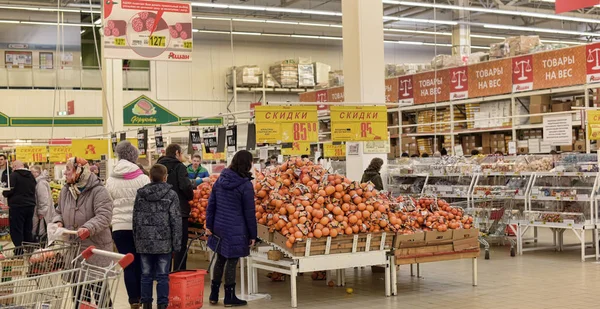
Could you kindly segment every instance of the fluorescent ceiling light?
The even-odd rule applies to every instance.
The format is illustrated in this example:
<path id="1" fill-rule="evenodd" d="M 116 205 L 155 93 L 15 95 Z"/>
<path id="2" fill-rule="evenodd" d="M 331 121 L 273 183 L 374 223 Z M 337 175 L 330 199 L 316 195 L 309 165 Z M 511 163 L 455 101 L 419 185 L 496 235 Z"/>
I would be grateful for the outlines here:
<path id="1" fill-rule="evenodd" d="M 261 34 L 262 33 L 256 32 L 245 32 L 237 31 L 233 31 L 232 34 L 243 35 L 249 35 L 260 36 Z"/>
<path id="2" fill-rule="evenodd" d="M 532 12 L 503 10 L 494 8 L 493 9 L 480 7 L 466 6 L 461 6 L 444 4 L 420 2 L 405 1 L 383 0 L 383 3 L 409 6 L 414 7 L 423 7 L 443 9 L 454 10 L 477 12 L 481 12 L 493 14 L 516 16 L 532 17 L 537 18 L 552 19 L 556 20 L 589 23 L 600 23 L 600 19 L 584 18 L 569 16 L 554 14 L 549 14 Z"/>
<path id="3" fill-rule="evenodd" d="M 88 13 L 95 13 L 99 15 L 100 11 L 93 11 L 81 9 L 60 8 L 44 7 L 36 7 L 24 6 L 4 5 L 0 5 L 0 9 L 20 10 L 33 11 L 59 12 Z"/>
<path id="4" fill-rule="evenodd" d="M 393 32 L 407 33 L 414 34 L 420 34 L 435 35 L 448 36 L 452 36 L 452 33 L 448 32 L 438 32 L 428 31 L 414 30 L 406 29 L 388 28 L 384 28 L 384 31 Z"/>
<path id="5" fill-rule="evenodd" d="M 0 20 L 0 23 L 16 24 L 19 24 L 20 22 L 21 21 L 11 20 Z"/>
<path id="6" fill-rule="evenodd" d="M 226 4 L 204 3 L 192 2 L 192 6 L 201 7 L 220 9 L 243 10 L 257 11 L 280 12 L 284 13 L 305 14 L 312 15 L 335 16 L 342 16 L 341 12 L 304 9 L 287 8 L 279 7 L 256 6 L 246 5 Z"/>
<path id="7" fill-rule="evenodd" d="M 495 29 L 509 30 L 524 31 L 533 32 L 552 33 L 581 36 L 591 36 L 600 37 L 600 33 L 588 32 L 584 32 L 565 30 L 555 29 L 535 28 L 531 27 L 513 26 L 504 25 L 488 24 L 481 24 L 484 28 Z"/>
<path id="8" fill-rule="evenodd" d="M 412 22 L 421 23 L 425 21 L 425 22 L 433 24 L 455 25 L 459 24 L 457 23 L 459 22 L 442 20 L 437 20 L 427 19 L 429 20 L 421 19 L 403 17 L 385 16 L 383 16 L 383 20 L 394 21 L 408 22 Z"/>
<path id="9" fill-rule="evenodd" d="M 487 35 L 483 35 L 471 34 L 470 37 L 473 38 L 491 39 L 504 40 L 505 38 L 506 37 L 499 36 Z"/>

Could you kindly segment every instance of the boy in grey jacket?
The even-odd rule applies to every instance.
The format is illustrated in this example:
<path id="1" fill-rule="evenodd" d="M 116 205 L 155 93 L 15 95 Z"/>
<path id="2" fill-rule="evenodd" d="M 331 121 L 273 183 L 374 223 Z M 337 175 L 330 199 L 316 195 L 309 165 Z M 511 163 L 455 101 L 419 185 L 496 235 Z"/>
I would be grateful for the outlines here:
<path id="1" fill-rule="evenodd" d="M 169 283 L 169 274 L 171 267 L 171 253 L 180 251 L 182 245 L 181 241 L 182 227 L 178 196 L 166 182 L 167 176 L 167 168 L 160 164 L 155 164 L 150 171 L 151 183 L 138 190 L 133 211 L 133 231 L 136 250 L 140 254 L 142 271 L 141 284 L 141 301 L 144 309 L 151 309 L 153 300 L 152 290 L 154 277 L 157 281 L 157 303 L 159 309 L 164 309 L 168 307 Z"/>

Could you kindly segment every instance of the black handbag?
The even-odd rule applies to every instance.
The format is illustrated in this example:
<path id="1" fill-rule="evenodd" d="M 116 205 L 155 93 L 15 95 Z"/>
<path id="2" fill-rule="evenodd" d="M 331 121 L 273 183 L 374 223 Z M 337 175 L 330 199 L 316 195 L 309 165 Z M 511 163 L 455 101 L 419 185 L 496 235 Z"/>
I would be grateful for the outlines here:
<path id="1" fill-rule="evenodd" d="M 34 243 L 45 244 L 47 243 L 48 239 L 47 230 L 47 226 L 44 218 L 38 220 L 38 222 L 35 234 L 33 236 Z M 46 231 L 42 234 L 40 231 L 42 220 L 45 228 L 44 230 Z"/>

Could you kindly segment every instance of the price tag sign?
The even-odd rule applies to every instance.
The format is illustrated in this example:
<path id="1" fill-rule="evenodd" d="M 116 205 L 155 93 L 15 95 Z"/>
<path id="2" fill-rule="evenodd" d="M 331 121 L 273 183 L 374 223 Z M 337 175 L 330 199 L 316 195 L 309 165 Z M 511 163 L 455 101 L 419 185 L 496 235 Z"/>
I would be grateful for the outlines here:
<path id="1" fill-rule="evenodd" d="M 16 148 L 16 159 L 23 162 L 33 162 L 37 163 L 42 162 L 47 162 L 47 146 L 20 146 Z"/>
<path id="2" fill-rule="evenodd" d="M 331 106 L 330 110 L 331 120 L 331 127 L 332 141 L 369 141 L 388 140 L 387 123 L 387 108 L 384 106 Z"/>
<path id="3" fill-rule="evenodd" d="M 49 146 L 49 162 L 53 163 L 57 163 L 66 162 L 69 158 L 73 157 L 72 151 L 72 147 L 70 146 Z"/>
<path id="4" fill-rule="evenodd" d="M 126 46 L 126 42 L 125 38 L 115 38 L 114 44 L 117 46 Z"/>
<path id="5" fill-rule="evenodd" d="M 191 41 L 187 41 L 183 42 L 183 47 L 187 49 L 192 49 L 193 47 L 193 42 Z"/>
<path id="6" fill-rule="evenodd" d="M 285 155 L 293 155 L 291 156 L 298 155 L 310 155 L 311 151 L 310 147 L 310 143 L 298 142 L 292 142 L 294 143 L 290 143 L 282 144 L 282 154 Z"/>
<path id="7" fill-rule="evenodd" d="M 166 43 L 166 37 L 164 36 L 154 36 L 154 35 L 149 37 L 149 46 L 156 47 L 165 47 Z"/>
<path id="8" fill-rule="evenodd" d="M 334 145 L 331 143 L 326 143 L 328 144 L 324 144 L 324 157 L 330 158 L 333 157 L 345 157 L 346 155 L 346 144 Z"/>
<path id="9" fill-rule="evenodd" d="M 318 115 L 316 106 L 255 106 L 256 136 L 257 143 L 268 143 L 272 144 L 301 142 L 318 142 Z"/>

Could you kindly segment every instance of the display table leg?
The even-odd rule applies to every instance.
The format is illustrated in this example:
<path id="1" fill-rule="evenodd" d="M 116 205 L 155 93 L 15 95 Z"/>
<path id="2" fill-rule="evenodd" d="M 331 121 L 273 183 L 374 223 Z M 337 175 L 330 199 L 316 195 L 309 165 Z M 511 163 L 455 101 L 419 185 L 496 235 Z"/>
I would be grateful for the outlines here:
<path id="1" fill-rule="evenodd" d="M 243 296 L 247 296 L 246 289 L 245 275 L 244 273 L 246 261 L 247 258 L 241 258 L 240 261 L 240 277 L 241 291 L 241 295 Z"/>
<path id="2" fill-rule="evenodd" d="M 472 261 L 472 273 L 473 271 L 472 278 L 473 283 L 472 281 L 473 286 L 477 286 L 478 282 L 478 274 L 477 263 L 477 259 L 475 256 Z"/>
<path id="3" fill-rule="evenodd" d="M 387 297 L 391 296 L 391 269 L 389 259 L 388 262 L 385 267 L 385 296 Z"/>
<path id="4" fill-rule="evenodd" d="M 417 278 L 421 278 L 420 269 L 420 265 L 421 264 L 417 263 Z"/>
<path id="5" fill-rule="evenodd" d="M 538 241 L 538 228 L 534 226 L 534 243 L 536 243 L 537 245 Z"/>
<path id="6" fill-rule="evenodd" d="M 413 266 L 413 264 L 410 264 L 410 276 L 413 277 L 414 277 Z"/>
<path id="7" fill-rule="evenodd" d="M 248 282 L 248 286 L 247 291 L 248 289 L 248 295 L 255 293 L 253 285 L 252 266 L 251 268 L 252 262 L 252 258 L 253 257 L 249 256 L 246 258 L 247 266 L 246 264 Z"/>
<path id="8" fill-rule="evenodd" d="M 397 296 L 397 269 L 395 263 L 395 258 L 394 256 L 390 256 L 389 259 L 390 259 L 391 275 L 391 294 L 395 296 L 396 294 Z"/>
<path id="9" fill-rule="evenodd" d="M 593 242 L 594 242 L 595 252 L 596 260 L 598 261 L 600 257 L 599 255 L 600 251 L 599 246 L 598 240 L 599 242 L 598 235 L 598 229 L 594 229 L 593 232 L 594 237 Z"/>
<path id="10" fill-rule="evenodd" d="M 252 293 L 256 294 L 257 292 L 258 294 L 258 286 L 257 288 L 258 282 L 258 269 L 253 267 L 251 267 L 252 273 Z"/>
<path id="11" fill-rule="evenodd" d="M 298 272 L 296 265 L 292 265 L 290 271 L 290 276 L 291 296 L 291 307 L 293 308 L 297 308 L 297 281 L 296 283 L 297 277 L 297 270 Z"/>

